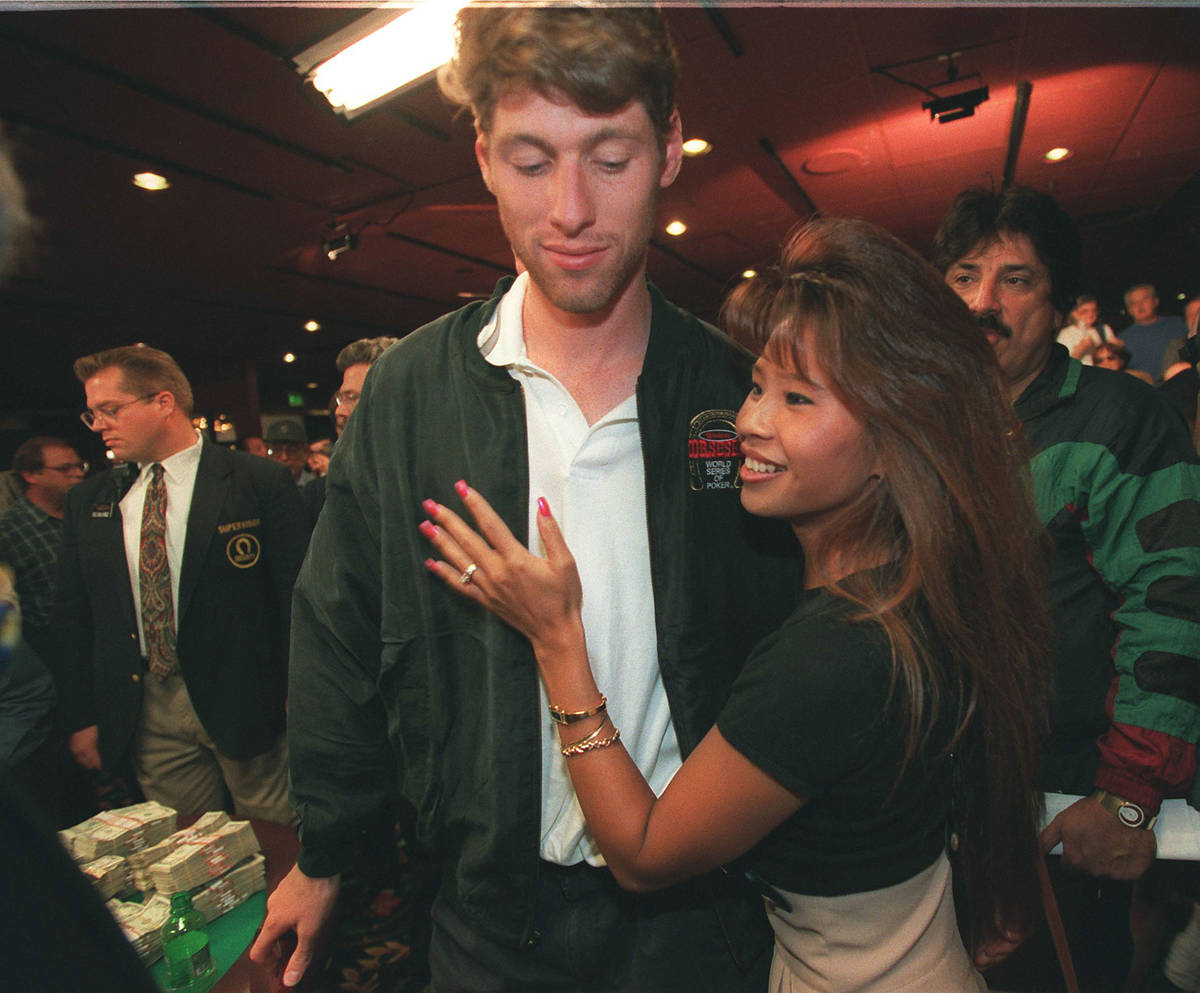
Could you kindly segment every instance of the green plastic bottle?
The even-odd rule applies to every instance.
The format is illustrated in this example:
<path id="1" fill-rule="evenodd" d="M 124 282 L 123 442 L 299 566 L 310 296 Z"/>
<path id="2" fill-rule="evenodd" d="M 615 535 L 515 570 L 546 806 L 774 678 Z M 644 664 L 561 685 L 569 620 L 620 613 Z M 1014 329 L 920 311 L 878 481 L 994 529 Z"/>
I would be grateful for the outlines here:
<path id="1" fill-rule="evenodd" d="M 211 954 L 206 921 L 202 913 L 193 907 L 190 893 L 185 891 L 172 894 L 170 913 L 161 931 L 165 965 L 164 989 L 173 993 L 207 993 L 215 983 L 216 973 Z"/>

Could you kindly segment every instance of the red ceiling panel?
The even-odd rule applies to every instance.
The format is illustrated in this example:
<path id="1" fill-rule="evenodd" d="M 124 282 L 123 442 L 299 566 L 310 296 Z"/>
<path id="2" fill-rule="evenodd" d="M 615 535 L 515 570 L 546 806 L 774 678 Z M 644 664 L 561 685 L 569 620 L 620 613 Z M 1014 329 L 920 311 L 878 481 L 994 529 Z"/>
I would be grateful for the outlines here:
<path id="1" fill-rule="evenodd" d="M 0 292 L 0 320 L 18 341 L 112 344 L 112 337 L 176 340 L 178 349 L 223 348 L 261 359 L 260 380 L 274 392 L 309 368 L 283 371 L 277 360 L 285 345 L 318 366 L 330 367 L 336 346 L 363 334 L 404 331 L 459 303 L 459 292 L 488 292 L 512 257 L 474 163 L 471 128 L 427 84 L 349 123 L 334 115 L 283 60 L 360 15 L 361 9 L 270 7 L 0 13 L 0 114 L 15 137 L 44 230 L 42 253 L 30 273 Z M 1018 79 L 1035 83 L 1016 178 L 1055 192 L 1087 221 L 1096 273 L 1150 263 L 1142 230 L 1170 219 L 1161 207 L 1195 204 L 1200 164 L 1200 8 L 724 6 L 718 12 L 744 54 L 737 56 L 704 9 L 668 9 L 685 68 L 680 98 L 686 131 L 703 133 L 717 146 L 712 155 L 686 163 L 677 186 L 663 195 L 658 221 L 680 212 L 692 227 L 650 251 L 651 274 L 681 304 L 709 314 L 741 267 L 768 261 L 810 197 L 821 210 L 871 218 L 924 250 L 954 193 L 967 184 L 1001 182 Z M 978 71 L 993 95 L 972 118 L 941 126 L 930 121 L 919 90 L 870 71 L 872 65 L 939 92 L 976 85 L 967 76 Z M 183 165 L 172 190 L 156 199 L 129 187 L 128 176 L 148 156 Z M 359 248 L 330 263 L 318 242 L 339 219 L 359 235 Z M 1056 167 L 1040 161 L 1045 148 L 1061 142 L 1076 152 Z M 318 312 L 329 330 L 307 338 L 297 331 L 300 319 Z M 1153 263 L 1195 273 L 1200 267 L 1177 250 Z M 947 65 L 935 55 L 955 51 L 962 80 L 946 88 Z M 33 352 L 19 360 L 32 367 L 57 359 Z M 71 339 L 82 312 L 95 326 Z M 772 160 L 758 142 L 771 141 L 783 163 Z"/>

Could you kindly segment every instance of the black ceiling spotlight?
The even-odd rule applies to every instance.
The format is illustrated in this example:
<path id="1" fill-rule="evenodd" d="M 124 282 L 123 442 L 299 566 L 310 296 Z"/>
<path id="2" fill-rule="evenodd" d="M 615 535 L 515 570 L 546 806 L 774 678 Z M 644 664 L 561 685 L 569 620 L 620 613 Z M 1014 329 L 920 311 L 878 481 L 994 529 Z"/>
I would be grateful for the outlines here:
<path id="1" fill-rule="evenodd" d="M 334 261 L 341 255 L 356 248 L 358 243 L 357 235 L 347 232 L 322 242 L 322 250 L 330 261 Z"/>
<path id="2" fill-rule="evenodd" d="M 989 99 L 989 90 L 985 85 L 944 95 L 938 91 L 963 84 L 970 79 L 982 84 L 981 73 L 975 72 L 961 77 L 955 61 L 968 49 L 919 57 L 888 66 L 871 66 L 871 72 L 882 75 L 896 82 L 916 89 L 929 98 L 921 104 L 921 109 L 929 111 L 931 120 L 942 124 L 972 116 L 978 106 Z M 946 64 L 946 80 L 928 86 L 896 75 L 891 70 L 935 61 Z M 968 48 L 980 48 L 984 45 L 975 45 Z"/>
<path id="3" fill-rule="evenodd" d="M 922 109 L 930 112 L 931 120 L 942 124 L 974 115 L 977 106 L 990 98 L 987 86 L 980 87 L 940 97 L 930 89 L 925 91 L 933 98 L 922 103 Z M 954 85 L 959 79 L 959 72 L 954 58 L 961 56 L 961 52 L 955 52 L 937 56 L 938 60 L 947 62 L 947 80 L 933 87 L 942 87 Z M 979 73 L 972 73 L 965 78 L 981 79 Z"/>
<path id="4" fill-rule="evenodd" d="M 976 107 L 989 99 L 988 87 L 985 86 L 943 97 L 938 97 L 922 103 L 922 109 L 929 111 L 932 119 L 942 124 L 974 115 Z"/>

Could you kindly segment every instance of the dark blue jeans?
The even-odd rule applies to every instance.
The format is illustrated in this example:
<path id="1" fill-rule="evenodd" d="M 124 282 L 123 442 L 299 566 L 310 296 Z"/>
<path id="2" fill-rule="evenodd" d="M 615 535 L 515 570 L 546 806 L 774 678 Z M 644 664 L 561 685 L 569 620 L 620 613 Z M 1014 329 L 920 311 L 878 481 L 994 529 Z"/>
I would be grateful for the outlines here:
<path id="1" fill-rule="evenodd" d="M 744 897 L 759 918 L 748 961 L 737 965 L 711 902 L 709 885 L 699 880 L 653 894 L 642 895 L 623 892 L 607 870 L 581 865 L 564 868 L 542 863 L 536 923 L 538 937 L 532 947 L 520 950 L 501 945 L 477 933 L 441 898 L 434 902 L 430 961 L 433 993 L 703 993 L 762 993 L 766 989 L 772 942 L 765 915 L 750 893 Z"/>

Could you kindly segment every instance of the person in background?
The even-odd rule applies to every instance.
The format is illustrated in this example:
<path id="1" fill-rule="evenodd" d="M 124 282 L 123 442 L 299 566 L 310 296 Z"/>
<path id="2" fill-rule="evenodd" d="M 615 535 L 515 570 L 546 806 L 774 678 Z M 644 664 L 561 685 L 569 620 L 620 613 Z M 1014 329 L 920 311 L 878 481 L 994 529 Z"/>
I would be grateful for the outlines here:
<path id="1" fill-rule="evenodd" d="M 272 423 L 265 432 L 265 438 L 268 448 L 268 457 L 287 467 L 297 487 L 303 487 L 314 478 L 307 468 L 309 445 L 306 432 L 302 424 L 295 420 L 281 419 Z"/>
<path id="2" fill-rule="evenodd" d="M 310 484 L 327 473 L 329 460 L 332 454 L 333 446 L 333 439 L 323 438 L 309 444 L 309 456 L 307 462 L 307 467 L 313 478 Z"/>
<path id="3" fill-rule="evenodd" d="M 57 700 L 52 678 L 36 654 L 20 634 L 20 608 L 10 569 L 0 561 L 0 770 L 11 772 L 28 785 L 29 776 L 22 775 L 31 759 L 48 742 L 52 729 L 52 712 Z M 56 827 L 66 827 L 72 822 L 63 820 Z"/>
<path id="4" fill-rule="evenodd" d="M 1140 370 L 1129 368 L 1131 356 L 1127 348 L 1111 343 L 1107 343 L 1095 349 L 1094 358 L 1094 365 L 1099 368 L 1126 373 L 1152 386 L 1154 381 L 1150 375 Z"/>
<path id="5" fill-rule="evenodd" d="M 1172 342 L 1168 349 L 1168 358 L 1174 355 L 1177 361 L 1166 369 L 1160 390 L 1180 412 L 1189 425 L 1196 448 L 1200 452 L 1200 295 L 1192 298 L 1185 304 L 1184 316 L 1188 329 L 1187 335 Z"/>
<path id="6" fill-rule="evenodd" d="M 54 581 L 62 531 L 63 506 L 66 494 L 85 478 L 89 466 L 65 440 L 56 437 L 38 436 L 21 443 L 14 455 L 13 468 L 23 487 L 23 498 L 0 517 L 0 561 L 12 567 L 22 607 L 22 624 L 25 637 L 39 654 L 44 652 L 42 638 L 49 625 L 54 602 Z"/>
<path id="7" fill-rule="evenodd" d="M 743 455 L 741 501 L 750 513 L 788 522 L 803 560 L 805 589 L 787 622 L 755 648 L 715 724 L 658 798 L 620 742 L 621 723 L 608 713 L 625 688 L 609 683 L 607 701 L 589 664 L 578 571 L 547 506 L 538 519 L 547 555 L 532 555 L 473 489 L 461 495 L 483 538 L 445 506 L 426 506 L 433 523 L 421 526 L 442 561 L 425 563 L 451 590 L 487 607 L 530 639 L 586 820 L 618 882 L 635 891 L 655 890 L 743 857 L 771 889 L 766 908 L 776 936 L 771 991 L 986 990 L 964 947 L 964 936 L 981 964 L 990 964 L 1030 928 L 1038 908 L 1036 780 L 1049 691 L 1043 648 L 1050 633 L 1039 560 L 1037 521 L 1012 411 L 994 357 L 938 273 L 898 240 L 864 221 L 813 220 L 791 237 L 778 267 L 741 284 L 723 309 L 724 325 L 760 357 L 736 423 Z M 972 934 L 959 936 L 946 839 L 958 832 Z M 942 417 L 946 398 L 958 398 L 959 418 Z"/>
<path id="8" fill-rule="evenodd" d="M 336 433 L 340 437 L 345 428 L 348 419 L 360 399 L 366 375 L 372 364 L 398 339 L 394 337 L 381 336 L 374 338 L 363 338 L 350 343 L 341 350 L 336 359 L 336 368 L 342 377 L 341 384 L 334 398 L 335 412 L 334 416 Z"/>
<path id="9" fill-rule="evenodd" d="M 977 189 L 959 194 L 937 232 L 934 251 L 947 282 L 970 308 L 997 355 L 1022 432 L 1034 452 L 1030 466 L 1040 519 L 1046 527 L 1050 593 L 1055 630 L 1052 728 L 1042 782 L 1046 791 L 1076 797 L 1044 828 L 1044 850 L 1063 845 L 1050 867 L 1081 989 L 1094 993 L 1124 990 L 1132 959 L 1130 912 L 1133 884 L 1155 861 L 1154 820 L 1163 796 L 1184 796 L 1194 777 L 1200 719 L 1200 465 L 1181 421 L 1157 393 L 1128 377 L 1080 365 L 1054 339 L 1077 279 L 1081 246 L 1078 228 L 1051 196 L 1014 186 L 999 193 Z M 997 989 L 1063 989 L 1050 940 L 1043 930 L 988 979 Z"/>
<path id="10" fill-rule="evenodd" d="M 269 451 L 266 442 L 260 437 L 253 436 L 242 439 L 238 444 L 239 450 L 258 457 L 269 457 Z"/>
<path id="11" fill-rule="evenodd" d="M 372 364 L 398 339 L 393 337 L 381 337 L 359 339 L 343 347 L 336 358 L 336 367 L 342 378 L 340 387 L 331 400 L 331 409 L 337 437 L 341 436 L 350 415 L 358 403 L 367 372 Z M 325 474 L 321 474 L 302 489 L 302 497 L 311 525 L 315 525 L 325 501 L 326 491 Z M 331 459 L 336 439 L 330 448 L 329 456 Z"/>
<path id="12" fill-rule="evenodd" d="M 0 131 L 0 226 L 0 282 L 16 269 L 24 247 L 32 241 L 35 226 L 27 207 L 24 189 L 13 166 L 4 134 Z M 4 512 L 21 498 L 23 491 L 17 474 L 11 470 L 0 471 L 0 513 Z"/>
<path id="13" fill-rule="evenodd" d="M 89 817 L 95 810 L 95 791 L 88 775 L 70 759 L 65 733 L 53 713 L 56 696 L 52 677 L 42 661 L 47 651 L 55 596 L 64 502 L 67 492 L 84 480 L 88 466 L 64 439 L 40 435 L 21 443 L 14 455 L 13 470 L 24 489 L 21 499 L 0 516 L 0 561 L 11 568 L 20 605 L 23 640 L 7 673 L 0 677 L 0 761 L 5 761 L 55 827 L 65 827 Z"/>
<path id="14" fill-rule="evenodd" d="M 477 158 L 521 273 L 502 280 L 494 293 L 407 335 L 372 364 L 331 461 L 327 497 L 296 592 L 289 708 L 292 785 L 302 825 L 299 863 L 272 895 L 252 959 L 273 962 L 277 938 L 295 928 L 299 939 L 282 981 L 293 986 L 309 966 L 315 933 L 332 913 L 344 872 L 366 832 L 401 791 L 417 811 L 418 838 L 442 861 L 442 886 L 432 908 L 431 987 L 435 992 L 762 993 L 772 944 L 759 899 L 737 874 L 712 873 L 657 895 L 622 893 L 583 820 L 539 686 L 531 644 L 512 629 L 426 580 L 418 524 L 422 497 L 446 491 L 469 473 L 491 496 L 516 533 L 537 545 L 538 496 L 555 501 L 581 566 L 587 605 L 583 620 L 597 664 L 623 691 L 613 710 L 644 774 L 661 790 L 706 733 L 752 645 L 791 610 L 799 577 L 785 524 L 748 518 L 739 505 L 734 417 L 748 382 L 749 357 L 712 328 L 668 303 L 645 279 L 658 196 L 682 165 L 682 128 L 675 106 L 676 58 L 660 9 L 625 4 L 468 6 L 459 13 L 457 51 L 441 77 L 444 91 L 474 114 Z"/>
<path id="15" fill-rule="evenodd" d="M 3 967 L 3 986 L 15 990 L 88 990 L 94 993 L 155 993 L 157 986 L 88 880 L 73 863 L 43 815 L 13 781 L 0 762 L 0 880 L 4 880 L 4 898 L 11 911 L 5 915 Z M 2 129 L 0 129 L 0 279 L 15 267 L 19 247 L 26 242 L 33 224 L 26 208 L 25 195 Z M 0 567 L 0 680 L 16 652 L 27 651 L 12 604 L 10 577 Z"/>
<path id="16" fill-rule="evenodd" d="M 92 477 L 68 494 L 51 646 L 45 660 L 56 677 L 62 716 L 77 763 L 90 770 L 113 769 L 128 753 L 144 795 L 186 814 L 225 809 L 227 790 L 239 816 L 293 822 L 286 794 L 285 702 L 291 591 L 309 537 L 299 496 L 288 473 L 273 463 L 211 443 L 191 426 L 192 390 L 181 369 L 167 352 L 133 344 L 82 357 L 73 366 L 88 401 L 81 419 L 103 439 L 114 458 L 137 468 L 124 492 L 112 470 Z"/>
<path id="17" fill-rule="evenodd" d="M 1093 364 L 1093 354 L 1096 348 L 1106 342 L 1121 343 L 1107 324 L 1099 322 L 1099 304 L 1096 297 L 1088 294 L 1082 294 L 1075 298 L 1075 305 L 1071 312 L 1072 323 L 1060 330 L 1056 340 L 1066 347 L 1073 358 L 1077 358 L 1086 365 Z"/>
<path id="18" fill-rule="evenodd" d="M 1200 296 L 1194 296 L 1185 303 L 1183 317 L 1186 329 L 1186 333 L 1172 340 L 1168 345 L 1164 359 L 1164 368 L 1163 379 L 1164 383 L 1180 372 L 1195 368 L 1198 358 L 1193 349 L 1184 350 L 1190 339 L 1195 339 L 1200 331 Z"/>
<path id="19" fill-rule="evenodd" d="M 1187 329 L 1182 319 L 1176 315 L 1159 316 L 1159 301 L 1155 287 L 1147 282 L 1130 287 L 1125 294 L 1126 309 L 1133 323 L 1122 332 L 1121 339 L 1131 355 L 1129 368 L 1149 374 L 1153 383 L 1159 382 L 1166 368 L 1175 362 L 1177 357 L 1167 351 L 1171 342 L 1186 335 Z"/>

